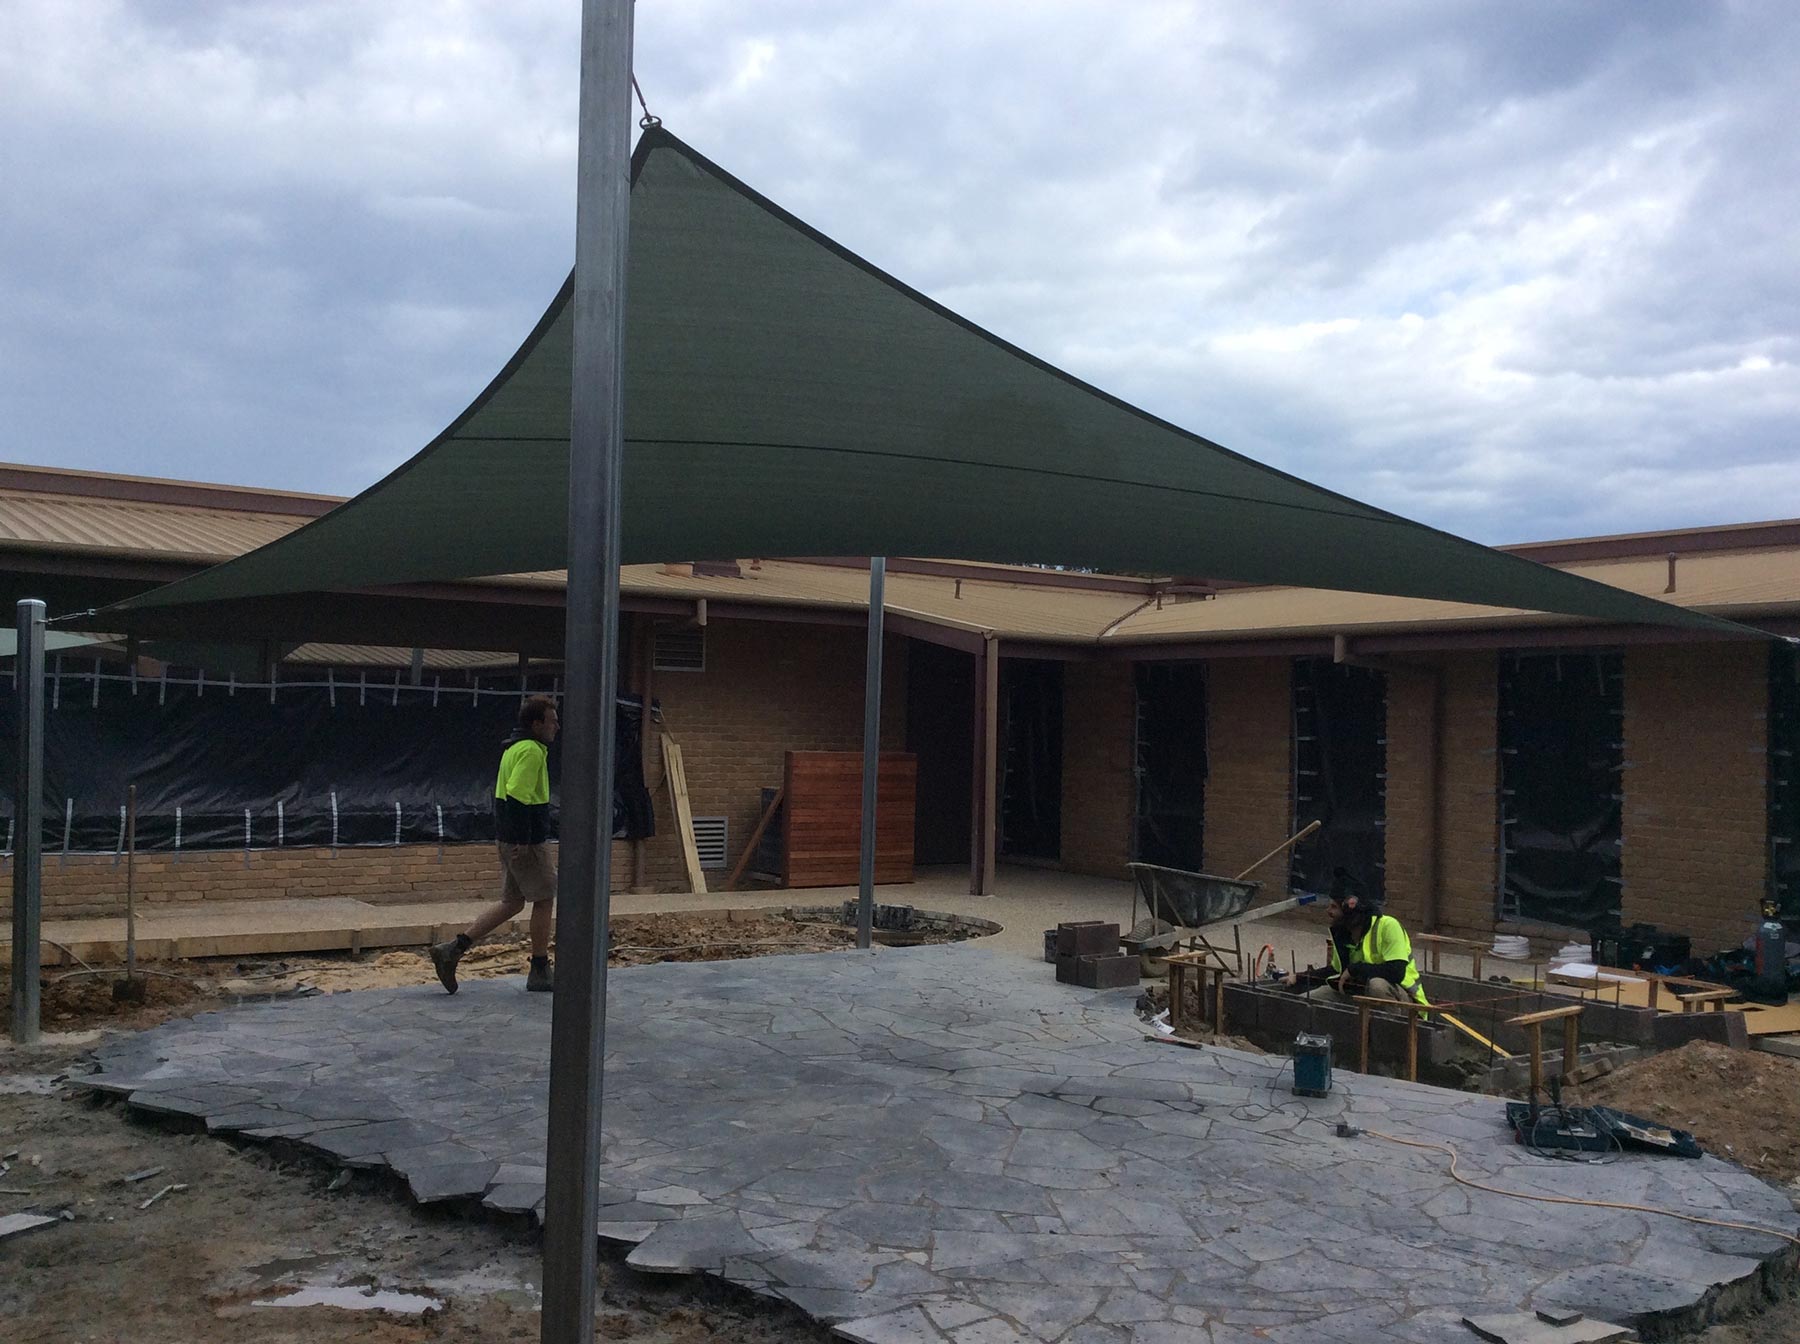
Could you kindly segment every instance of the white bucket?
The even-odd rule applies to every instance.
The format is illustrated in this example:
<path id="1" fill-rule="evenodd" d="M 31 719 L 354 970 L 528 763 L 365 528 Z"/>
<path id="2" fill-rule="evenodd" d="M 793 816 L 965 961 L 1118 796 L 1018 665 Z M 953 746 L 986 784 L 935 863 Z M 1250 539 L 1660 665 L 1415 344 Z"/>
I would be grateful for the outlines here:
<path id="1" fill-rule="evenodd" d="M 1497 934 L 1491 952 L 1491 956 L 1512 961 L 1525 961 L 1530 959 L 1530 946 L 1528 937 L 1520 935 Z"/>

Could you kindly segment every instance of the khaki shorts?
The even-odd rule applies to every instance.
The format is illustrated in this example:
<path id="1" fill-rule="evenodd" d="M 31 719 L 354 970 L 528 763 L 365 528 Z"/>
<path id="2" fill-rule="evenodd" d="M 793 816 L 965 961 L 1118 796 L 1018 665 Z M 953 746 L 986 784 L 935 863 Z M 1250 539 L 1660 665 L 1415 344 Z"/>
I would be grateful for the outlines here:
<path id="1" fill-rule="evenodd" d="M 501 842 L 498 847 L 502 881 L 501 899 L 505 902 L 520 901 L 534 904 L 554 900 L 557 888 L 557 873 L 550 857 L 548 844 L 512 844 Z"/>

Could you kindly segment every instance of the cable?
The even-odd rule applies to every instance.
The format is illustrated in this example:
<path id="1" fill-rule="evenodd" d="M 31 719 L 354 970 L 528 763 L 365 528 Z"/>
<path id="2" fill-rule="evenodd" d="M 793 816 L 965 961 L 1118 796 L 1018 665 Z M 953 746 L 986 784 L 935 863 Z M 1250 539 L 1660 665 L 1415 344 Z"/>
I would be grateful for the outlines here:
<path id="1" fill-rule="evenodd" d="M 92 971 L 93 967 L 69 947 L 52 939 L 42 938 L 41 941 L 55 948 L 87 970 Z"/>
<path id="2" fill-rule="evenodd" d="M 1779 1238 L 1800 1247 L 1800 1236 L 1769 1228 L 1731 1221 L 1714 1219 L 1638 1204 L 1508 1190 L 1465 1177 L 1457 1169 L 1459 1154 L 1450 1145 L 1433 1141 L 1409 1139 L 1366 1128 L 1362 1133 L 1400 1145 L 1445 1153 L 1450 1157 L 1449 1173 L 1453 1180 L 1467 1187 L 1502 1196 L 1530 1201 L 1611 1209 L 1664 1216 L 1697 1224 L 1747 1232 Z"/>
<path id="3" fill-rule="evenodd" d="M 1292 1130 L 1309 1121 L 1324 1124 L 1333 1124 L 1335 1119 L 1313 1114 L 1307 1098 L 1294 1097 L 1284 1102 L 1276 1101 L 1276 1087 L 1282 1076 L 1292 1067 L 1293 1061 L 1289 1056 L 1270 1077 L 1265 1088 L 1267 1103 L 1262 1105 L 1252 1101 L 1240 1103 L 1225 1113 L 1231 1120 L 1246 1124 L 1256 1124 L 1274 1115 L 1292 1119 L 1292 1129 L 1279 1136 L 1294 1137 Z"/>
<path id="4" fill-rule="evenodd" d="M 1580 1123 L 1575 1111 L 1556 1101 L 1537 1109 L 1535 1124 L 1528 1121 L 1529 1127 L 1515 1124 L 1514 1131 L 1520 1143 L 1540 1158 L 1584 1165 L 1609 1165 L 1625 1156 L 1622 1141 L 1611 1128 L 1604 1128 L 1610 1147 L 1591 1156 L 1585 1155 L 1588 1150 L 1569 1147 L 1546 1147 L 1537 1140 L 1545 1120 L 1551 1121 L 1552 1133 Z"/>

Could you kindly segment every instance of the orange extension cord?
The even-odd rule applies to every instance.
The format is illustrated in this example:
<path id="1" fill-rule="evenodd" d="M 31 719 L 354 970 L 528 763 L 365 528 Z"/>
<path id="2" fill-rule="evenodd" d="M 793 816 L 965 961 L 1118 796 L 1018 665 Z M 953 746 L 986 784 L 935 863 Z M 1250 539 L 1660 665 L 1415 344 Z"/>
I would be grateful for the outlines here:
<path id="1" fill-rule="evenodd" d="M 1507 1190 L 1465 1177 L 1457 1169 L 1458 1155 L 1449 1144 L 1403 1138 L 1372 1129 L 1364 1129 L 1364 1133 L 1399 1145 L 1442 1152 L 1449 1156 L 1451 1179 L 1467 1187 L 1507 1197 L 1542 1202 L 1612 1209 L 1663 1216 L 1703 1225 L 1743 1231 L 1780 1238 L 1800 1247 L 1800 1237 L 1773 1229 L 1636 1204 Z"/>

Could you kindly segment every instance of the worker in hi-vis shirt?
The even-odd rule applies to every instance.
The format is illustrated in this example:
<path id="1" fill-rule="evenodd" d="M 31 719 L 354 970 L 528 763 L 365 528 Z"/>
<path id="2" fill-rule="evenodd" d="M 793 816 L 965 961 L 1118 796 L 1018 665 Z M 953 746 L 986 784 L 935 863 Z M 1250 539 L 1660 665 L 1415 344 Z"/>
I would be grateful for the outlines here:
<path id="1" fill-rule="evenodd" d="M 521 704 L 515 730 L 503 749 L 495 790 L 495 817 L 502 883 L 500 899 L 453 939 L 430 946 L 429 955 L 441 983 L 450 994 L 457 991 L 456 966 L 474 944 L 517 914 L 530 902 L 530 963 L 525 989 L 536 993 L 554 990 L 549 954 L 557 876 L 548 845 L 549 807 L 548 748 L 557 735 L 559 725 L 557 707 L 548 696 L 532 696 Z"/>

